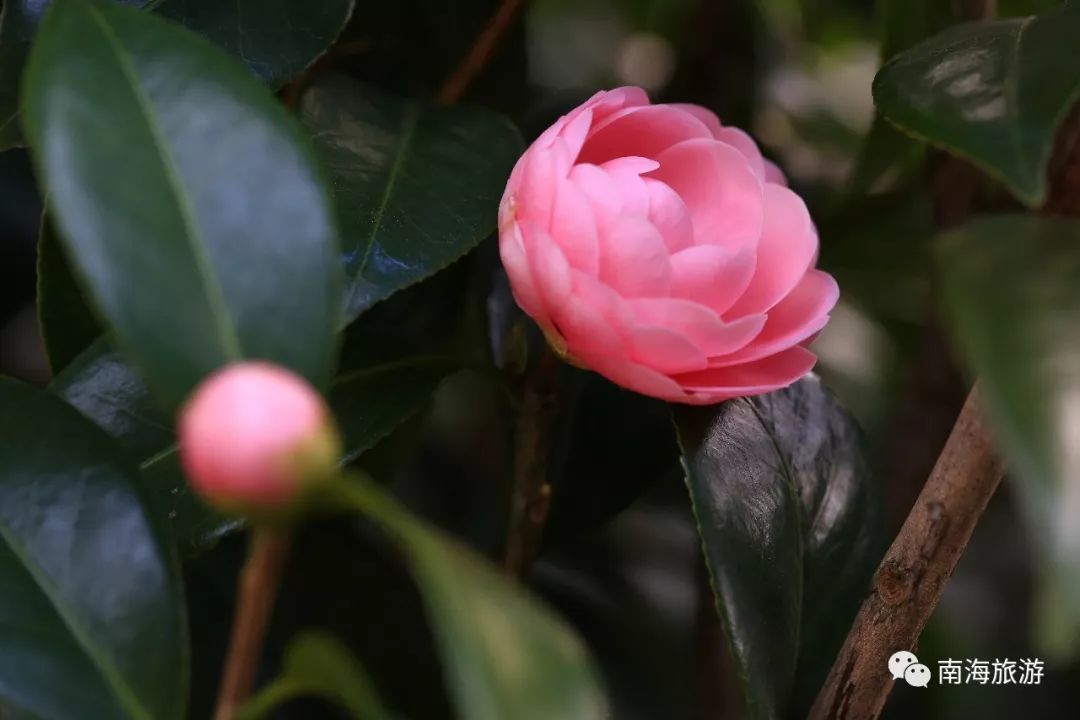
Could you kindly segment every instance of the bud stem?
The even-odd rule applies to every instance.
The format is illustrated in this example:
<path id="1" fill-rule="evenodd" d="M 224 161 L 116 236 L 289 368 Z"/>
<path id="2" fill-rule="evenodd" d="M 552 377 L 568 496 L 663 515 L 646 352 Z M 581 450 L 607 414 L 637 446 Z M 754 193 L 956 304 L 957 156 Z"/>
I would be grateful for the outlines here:
<path id="1" fill-rule="evenodd" d="M 269 623 L 286 561 L 290 544 L 290 531 L 276 526 L 262 525 L 253 527 L 247 558 L 241 574 L 231 636 L 213 720 L 232 720 L 250 695 L 253 688 L 266 630 Z"/>

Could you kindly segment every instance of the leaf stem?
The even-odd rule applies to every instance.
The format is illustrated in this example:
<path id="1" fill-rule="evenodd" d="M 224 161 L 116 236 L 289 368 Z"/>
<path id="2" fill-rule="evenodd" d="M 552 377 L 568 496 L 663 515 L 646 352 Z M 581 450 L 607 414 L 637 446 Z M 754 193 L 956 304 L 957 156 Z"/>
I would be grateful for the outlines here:
<path id="1" fill-rule="evenodd" d="M 232 632 L 213 720 L 232 720 L 251 694 L 266 631 L 273 609 L 290 544 L 290 531 L 276 526 L 261 525 L 253 527 L 248 555 L 241 574 Z"/>
<path id="2" fill-rule="evenodd" d="M 913 649 L 969 541 L 976 524 L 1004 474 L 1004 465 L 983 422 L 978 388 L 971 391 L 948 440 L 915 505 L 877 570 L 869 597 L 863 603 L 844 644 L 809 715 L 809 720 L 872 720 L 879 715 L 894 681 L 888 667 L 888 658 L 897 651 Z"/>
<path id="3" fill-rule="evenodd" d="M 488 63 L 499 46 L 502 39 L 511 26 L 525 4 L 524 0 L 502 0 L 500 7 L 481 32 L 468 53 L 444 83 L 436 96 L 437 103 L 449 105 L 459 101 L 467 89 Z"/>
<path id="4" fill-rule="evenodd" d="M 517 413 L 514 446 L 514 481 L 511 499 L 509 524 L 504 557 L 504 570 L 509 575 L 520 578 L 526 574 L 539 545 L 550 504 L 551 489 L 547 481 L 549 447 L 557 405 L 557 391 L 558 361 L 552 351 L 546 346 L 525 380 Z"/>

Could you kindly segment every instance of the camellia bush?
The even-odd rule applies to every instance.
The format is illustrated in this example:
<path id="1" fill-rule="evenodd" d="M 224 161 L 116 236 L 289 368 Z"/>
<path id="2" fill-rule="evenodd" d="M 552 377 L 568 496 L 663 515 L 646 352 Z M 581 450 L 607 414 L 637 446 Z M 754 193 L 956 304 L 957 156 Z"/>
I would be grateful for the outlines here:
<path id="1" fill-rule="evenodd" d="M 157 0 L 4 0 L 0 26 L 0 147 L 25 152 L 43 205 L 36 248 L 36 312 L 50 371 L 47 386 L 0 376 L 0 718 L 141 720 L 295 718 L 546 720 L 625 718 L 871 719 L 891 710 L 896 717 L 1065 717 L 1075 697 L 1080 629 L 1080 151 L 1080 2 L 886 0 L 876 3 L 590 2 L 606 20 L 574 25 L 574 2 L 506 0 Z M 809 126 L 775 117 L 786 84 L 763 79 L 785 47 L 761 40 L 802 7 L 800 33 L 824 39 L 829 17 L 875 26 L 880 54 L 865 131 L 852 137 L 842 183 L 828 186 L 829 156 L 814 165 Z M 1003 595 L 963 578 L 967 560 L 1005 569 L 1015 539 L 1023 537 L 1022 603 L 998 614 L 1011 633 L 964 644 L 935 625 L 938 610 L 967 597 L 974 616 Z M 972 648 L 1019 666 L 970 703 L 936 664 Z M 587 61 L 569 50 L 582 27 L 598 58 L 620 22 L 634 28 L 609 72 L 559 88 L 558 72 Z M 853 373 L 885 346 L 894 353 L 891 380 Z M 1000 501 L 1015 513 L 1003 531 L 997 521 Z"/>

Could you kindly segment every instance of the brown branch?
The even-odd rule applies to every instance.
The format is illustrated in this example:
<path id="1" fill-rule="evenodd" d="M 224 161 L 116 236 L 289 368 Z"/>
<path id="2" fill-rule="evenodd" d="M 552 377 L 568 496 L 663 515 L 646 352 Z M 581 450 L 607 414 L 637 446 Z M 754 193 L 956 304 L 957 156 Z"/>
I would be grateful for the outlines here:
<path id="1" fill-rule="evenodd" d="M 549 348 L 545 348 L 526 378 L 517 415 L 515 431 L 514 482 L 504 560 L 504 569 L 510 576 L 521 577 L 526 574 L 539 545 L 550 504 L 551 488 L 547 481 L 548 461 L 551 433 L 554 423 L 557 404 L 557 387 L 558 361 Z"/>
<path id="2" fill-rule="evenodd" d="M 894 681 L 886 664 L 891 655 L 900 650 L 914 650 L 920 632 L 930 617 L 971 536 L 977 522 L 1004 474 L 1004 466 L 983 423 L 978 388 L 971 392 L 943 450 L 914 507 L 878 569 L 870 596 L 865 600 L 809 716 L 810 720 L 871 720 L 879 715 Z"/>
<path id="3" fill-rule="evenodd" d="M 524 0 L 502 0 L 500 7 L 484 28 L 465 57 L 445 82 L 436 97 L 437 102 L 448 105 L 459 101 L 469 86 L 481 72 L 494 54 L 503 38 L 524 6 Z"/>
<path id="4" fill-rule="evenodd" d="M 275 527 L 264 526 L 253 528 L 248 555 L 241 575 L 231 637 L 213 720 L 231 720 L 251 694 L 266 631 L 273 609 L 290 543 L 288 531 Z"/>

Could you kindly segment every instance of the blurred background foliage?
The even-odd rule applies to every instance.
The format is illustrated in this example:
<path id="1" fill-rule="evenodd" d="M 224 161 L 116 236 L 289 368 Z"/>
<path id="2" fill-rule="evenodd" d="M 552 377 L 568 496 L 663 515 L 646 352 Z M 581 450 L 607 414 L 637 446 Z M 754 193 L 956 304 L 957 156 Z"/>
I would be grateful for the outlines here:
<path id="1" fill-rule="evenodd" d="M 818 341 L 819 371 L 861 423 L 872 460 L 885 485 L 889 536 L 905 517 L 966 393 L 964 374 L 935 313 L 929 242 L 942 222 L 931 179 L 936 155 L 875 117 L 870 84 L 882 60 L 956 21 L 965 3 L 930 0 L 535 0 L 467 99 L 498 108 L 515 120 L 528 140 L 567 109 L 603 87 L 642 85 L 654 99 L 697 102 L 715 109 L 725 123 L 747 127 L 809 202 L 821 234 L 821 264 L 838 278 L 844 297 Z M 708 586 L 665 405 L 617 389 L 584 371 L 564 368 L 565 396 L 551 470 L 554 506 L 533 580 L 534 588 L 577 627 L 601 664 L 618 718 L 739 718 L 740 699 Z M 314 526 L 302 536 L 270 640 L 280 650 L 299 628 L 328 628 L 361 657 L 390 704 L 413 718 L 438 718 L 450 713 L 413 584 L 374 534 L 359 536 L 343 523 Z M 483 372 L 465 370 L 444 380 L 428 408 L 357 460 L 419 512 L 495 557 L 502 542 L 510 408 L 503 388 Z M 1001 487 L 918 647 L 923 662 L 952 658 L 1036 657 L 1030 642 L 1034 551 L 1008 486 Z M 401 0 L 391 3 L 361 3 L 332 56 L 336 68 L 402 94 L 431 94 L 492 14 L 491 0 Z M 434 327 L 467 354 L 511 365 L 521 353 L 521 327 L 490 239 L 450 271 L 395 296 L 372 311 L 405 334 L 429 337 Z M 0 371 L 43 386 L 50 375 L 35 317 L 35 257 L 41 208 L 24 150 L 0 153 Z M 929 691 L 896 686 L 885 718 L 1063 718 L 1080 688 L 1080 665 L 1056 662 L 1040 687 L 934 687 Z M 187 567 L 198 688 L 213 688 L 229 618 L 240 541 L 232 537 Z M 1000 0 L 998 16 L 1024 16 L 1055 5 L 1049 0 Z M 330 708 L 302 700 L 287 706 L 288 717 L 323 717 Z M 447 308 L 423 298 L 453 285 L 466 307 Z M 193 698 L 192 717 L 205 717 L 211 696 Z M 449 312 L 452 319 L 419 317 L 413 308 Z"/>

